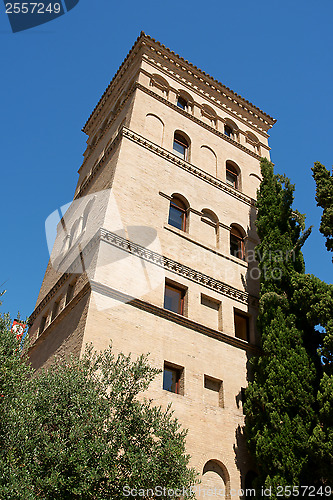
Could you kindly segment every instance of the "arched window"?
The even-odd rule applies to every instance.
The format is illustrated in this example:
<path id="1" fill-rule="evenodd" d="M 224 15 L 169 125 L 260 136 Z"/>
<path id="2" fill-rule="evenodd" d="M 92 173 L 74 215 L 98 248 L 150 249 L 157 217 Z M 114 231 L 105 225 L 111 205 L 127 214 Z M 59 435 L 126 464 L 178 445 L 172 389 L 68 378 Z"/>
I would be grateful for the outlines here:
<path id="1" fill-rule="evenodd" d="M 94 202 L 94 198 L 92 199 L 90 199 L 84 210 L 82 218 L 82 229 L 80 230 L 84 231 L 87 225 L 88 219 L 90 213 Z"/>
<path id="2" fill-rule="evenodd" d="M 173 147 L 173 151 L 176 155 L 184 160 L 188 160 L 189 156 L 189 141 L 181 134 L 177 132 L 175 132 L 174 136 Z"/>
<path id="3" fill-rule="evenodd" d="M 170 202 L 169 214 L 168 223 L 169 224 L 183 231 L 186 231 L 187 223 L 187 208 L 186 204 L 179 198 L 175 196 L 173 196 Z"/>
<path id="4" fill-rule="evenodd" d="M 236 165 L 229 161 L 227 161 L 226 164 L 226 182 L 231 186 L 236 189 L 239 189 L 239 171 Z"/>
<path id="5" fill-rule="evenodd" d="M 72 226 L 70 233 L 69 246 L 70 247 L 73 245 L 77 238 L 79 234 L 79 231 L 80 219 L 76 220 Z"/>
<path id="6" fill-rule="evenodd" d="M 229 125 L 225 125 L 224 128 L 224 134 L 231 138 L 233 138 L 233 130 Z"/>
<path id="7" fill-rule="evenodd" d="M 239 229 L 233 225 L 231 226 L 230 239 L 230 254 L 240 259 L 245 260 L 245 254 L 244 237 Z"/>
<path id="8" fill-rule="evenodd" d="M 177 97 L 176 106 L 180 108 L 187 112 L 192 112 L 193 103 L 193 99 L 190 94 L 183 90 L 184 89 L 179 89 L 177 92 Z"/>
<path id="9" fill-rule="evenodd" d="M 177 100 L 177 106 L 186 111 L 188 111 L 188 103 L 186 99 L 184 98 L 185 97 L 179 96 Z"/>
<path id="10" fill-rule="evenodd" d="M 230 138 L 234 140 L 238 141 L 238 138 L 239 130 L 237 126 L 233 121 L 228 118 L 226 118 L 225 121 L 224 130 L 224 134 Z"/>

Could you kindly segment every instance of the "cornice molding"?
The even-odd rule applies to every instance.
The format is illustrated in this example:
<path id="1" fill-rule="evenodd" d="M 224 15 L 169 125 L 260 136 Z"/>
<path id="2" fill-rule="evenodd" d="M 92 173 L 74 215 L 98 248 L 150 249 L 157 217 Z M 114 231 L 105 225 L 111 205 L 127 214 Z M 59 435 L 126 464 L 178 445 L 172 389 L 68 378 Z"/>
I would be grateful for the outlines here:
<path id="1" fill-rule="evenodd" d="M 169 107 L 174 110 L 218 136 L 218 137 L 235 146 L 239 149 L 260 161 L 261 160 L 261 156 L 245 147 L 245 146 L 239 143 L 226 135 L 222 132 L 209 125 L 198 118 L 189 113 L 163 97 L 157 94 L 150 89 L 138 83 L 135 84 L 137 89 L 142 91 L 147 94 L 159 101 L 162 102 Z"/>
<path id="2" fill-rule="evenodd" d="M 153 152 L 159 156 L 167 160 L 186 171 L 217 188 L 221 190 L 242 202 L 250 206 L 255 206 L 255 200 L 240 192 L 232 188 L 227 184 L 190 163 L 180 158 L 168 150 L 154 143 L 135 132 L 123 126 L 122 131 L 123 136 L 143 147 Z"/>
<path id="3" fill-rule="evenodd" d="M 65 282 L 69 279 L 70 275 L 69 273 L 64 273 L 50 290 L 36 307 L 32 313 L 29 317 L 29 326 L 31 326 L 38 315 L 46 306 L 52 299 L 56 294 L 58 290 L 62 287 Z"/>
<path id="4" fill-rule="evenodd" d="M 102 228 L 100 231 L 100 239 L 103 241 L 129 253 L 137 256 L 146 261 L 163 268 L 166 270 L 181 276 L 187 279 L 244 304 L 249 304 L 255 306 L 258 304 L 258 298 L 251 295 L 247 291 L 242 291 L 225 283 L 178 262 L 170 258 L 166 257 L 140 245 Z"/>
<path id="5" fill-rule="evenodd" d="M 81 186 L 79 190 L 75 196 L 74 195 L 74 200 L 82 196 L 82 195 L 86 190 L 89 185 L 100 169 L 107 163 L 111 156 L 115 151 L 119 144 L 120 140 L 122 136 L 122 130 L 120 130 L 106 150 L 98 162 L 96 162 L 90 174 Z"/>
<path id="6" fill-rule="evenodd" d="M 269 134 L 256 124 L 248 120 L 241 114 L 237 113 L 222 102 L 214 98 L 214 96 L 208 94 L 204 90 L 192 85 L 191 82 L 182 80 L 178 82 L 189 90 L 184 92 L 186 94 L 189 92 L 194 93 L 202 98 L 209 101 L 212 105 L 217 107 L 230 116 L 226 117 L 221 117 L 218 113 L 210 118 L 226 123 L 229 121 L 237 120 L 241 122 L 256 133 L 262 135 L 266 138 L 269 139 Z M 175 78 L 175 73 L 165 68 L 160 66 L 154 61 L 147 59 L 150 65 L 170 78 Z M 206 105 L 195 101 L 190 93 L 191 99 L 189 103 L 191 107 L 196 106 L 200 109 Z M 151 79 L 153 75 L 143 68 L 140 68 L 140 72 Z M 170 86 L 169 89 L 170 90 L 177 95 L 179 95 L 179 89 Z M 246 136 L 246 132 L 238 127 L 235 131 L 245 136 Z M 260 146 L 268 150 L 271 150 L 269 146 L 260 142 Z M 191 114 L 188 111 L 187 114 Z M 180 80 L 180 75 L 178 75 Z"/>
<path id="7" fill-rule="evenodd" d="M 75 273 L 75 271 L 79 265 L 82 266 L 82 261 L 83 257 L 87 256 L 90 252 L 96 245 L 99 240 L 99 232 L 97 232 L 89 241 L 74 260 L 67 270 L 59 279 L 56 283 L 42 300 L 36 307 L 33 312 L 29 317 L 29 325 L 31 326 L 36 318 L 39 314 L 47 305 L 52 299 L 60 288 L 64 285 L 67 280 L 73 276 L 73 274 L 83 274 L 81 273 Z M 74 245 L 68 252 L 61 263 L 63 264 L 65 260 L 73 249 L 77 247 Z"/>
<path id="8" fill-rule="evenodd" d="M 78 171 L 80 173 L 84 166 L 88 161 L 95 150 L 100 141 L 104 138 L 105 134 L 109 131 L 117 119 L 120 113 L 125 106 L 127 102 L 136 89 L 136 84 L 133 84 L 128 90 L 124 97 L 124 98 L 116 112 L 112 118 L 107 124 L 105 128 L 102 130 L 100 135 L 96 139 L 95 144 L 91 147 L 89 152 L 83 161 Z M 100 162 L 98 159 L 96 163 Z"/>
<path id="9" fill-rule="evenodd" d="M 219 331 L 205 326 L 186 317 L 139 299 L 127 295 L 103 284 L 94 281 L 90 283 L 92 292 L 98 293 L 116 300 L 125 304 L 139 309 L 172 322 L 212 338 L 256 355 L 260 355 L 262 351 L 259 347 L 231 336 Z"/>
<path id="10" fill-rule="evenodd" d="M 113 91 L 116 85 L 128 68 L 135 58 L 137 54 L 141 48 L 141 44 L 140 42 L 144 35 L 142 31 L 139 36 L 128 53 L 124 60 L 121 64 L 104 92 L 93 110 L 90 115 L 82 129 L 83 132 L 87 134 L 90 127 L 96 120 L 104 105 Z"/>
<path id="11" fill-rule="evenodd" d="M 61 276 L 56 283 L 36 307 L 29 318 L 29 325 L 31 326 L 39 314 L 55 296 L 57 292 L 72 275 L 84 256 L 88 255 L 96 246 L 101 241 L 108 243 L 129 253 L 137 256 L 144 260 L 181 276 L 244 304 L 248 304 L 254 307 L 258 307 L 258 298 L 249 294 L 248 292 L 240 290 L 214 278 L 204 274 L 180 263 L 124 238 L 103 228 L 101 228 L 90 240 L 68 268 L 66 273 Z"/>
<path id="12" fill-rule="evenodd" d="M 186 73 L 191 75 L 199 81 L 209 87 L 215 92 L 220 94 L 237 105 L 245 111 L 271 127 L 276 121 L 276 120 L 244 98 L 212 77 L 165 46 L 143 32 L 142 31 L 134 44 L 96 105 L 82 129 L 83 132 L 88 133 L 90 126 L 95 122 L 105 103 L 111 93 L 119 80 L 133 61 L 142 47 L 147 47 L 151 53 L 155 52 L 159 56 L 171 63 L 174 67 L 182 69 Z"/>
<path id="13" fill-rule="evenodd" d="M 162 57 L 162 58 L 183 71 L 197 79 L 208 87 L 222 95 L 229 100 L 235 103 L 246 111 L 260 120 L 272 126 L 277 121 L 259 108 L 202 70 L 162 44 L 143 32 L 140 32 L 143 36 L 142 44 L 147 46 L 151 51 Z"/>

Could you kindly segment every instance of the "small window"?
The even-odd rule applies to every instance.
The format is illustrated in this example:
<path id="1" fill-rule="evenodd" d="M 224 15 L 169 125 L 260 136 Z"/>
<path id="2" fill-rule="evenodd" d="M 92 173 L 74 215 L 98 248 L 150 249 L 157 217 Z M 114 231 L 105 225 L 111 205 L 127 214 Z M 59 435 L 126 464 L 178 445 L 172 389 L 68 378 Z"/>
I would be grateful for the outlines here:
<path id="1" fill-rule="evenodd" d="M 244 239 L 241 233 L 236 227 L 232 227 L 231 229 L 230 236 L 230 254 L 240 259 L 245 260 L 244 241 Z"/>
<path id="2" fill-rule="evenodd" d="M 71 283 L 68 287 L 66 297 L 66 305 L 72 300 L 74 293 L 74 285 L 72 284 Z"/>
<path id="3" fill-rule="evenodd" d="M 204 375 L 204 387 L 207 391 L 205 393 L 205 402 L 212 405 L 222 407 L 224 406 L 223 395 L 223 384 L 221 380 L 211 377 Z"/>
<path id="4" fill-rule="evenodd" d="M 234 137 L 233 130 L 230 126 L 226 125 L 224 127 L 224 134 L 233 139 Z"/>
<path id="5" fill-rule="evenodd" d="M 51 322 L 52 321 L 55 319 L 59 312 L 60 306 L 60 301 L 56 301 L 53 306 L 51 318 Z"/>
<path id="6" fill-rule="evenodd" d="M 163 378 L 163 389 L 167 391 L 182 395 L 184 394 L 183 387 L 183 373 L 184 371 L 182 367 L 177 367 L 173 365 L 166 362 L 164 363 Z"/>
<path id="7" fill-rule="evenodd" d="M 39 329 L 38 336 L 42 334 L 45 329 L 46 324 L 47 320 L 47 315 L 46 315 L 42 317 Z"/>
<path id="8" fill-rule="evenodd" d="M 227 184 L 231 186 L 236 189 L 238 189 L 238 174 L 236 168 L 228 162 L 227 161 L 226 168 L 226 180 Z"/>
<path id="9" fill-rule="evenodd" d="M 169 224 L 176 228 L 181 230 L 184 231 L 186 230 L 186 207 L 184 203 L 180 200 L 177 198 L 173 198 L 170 202 L 169 214 L 168 223 Z"/>
<path id="10" fill-rule="evenodd" d="M 89 216 L 91 213 L 92 207 L 94 203 L 94 199 L 91 199 L 86 206 L 83 213 L 82 220 L 82 233 L 86 228 Z"/>
<path id="11" fill-rule="evenodd" d="M 175 132 L 173 146 L 173 150 L 174 154 L 183 159 L 186 160 L 188 159 L 188 153 L 189 145 L 186 139 L 181 135 Z"/>
<path id="12" fill-rule="evenodd" d="M 234 320 L 235 336 L 240 339 L 245 341 L 249 341 L 249 320 L 248 316 L 245 315 L 235 311 L 234 314 Z"/>
<path id="13" fill-rule="evenodd" d="M 188 111 L 188 103 L 186 99 L 180 96 L 179 96 L 177 100 L 177 106 L 186 111 Z"/>
<path id="14" fill-rule="evenodd" d="M 172 285 L 166 284 L 165 287 L 164 304 L 164 308 L 168 310 L 179 314 L 184 316 L 184 309 L 185 289 L 178 288 Z"/>

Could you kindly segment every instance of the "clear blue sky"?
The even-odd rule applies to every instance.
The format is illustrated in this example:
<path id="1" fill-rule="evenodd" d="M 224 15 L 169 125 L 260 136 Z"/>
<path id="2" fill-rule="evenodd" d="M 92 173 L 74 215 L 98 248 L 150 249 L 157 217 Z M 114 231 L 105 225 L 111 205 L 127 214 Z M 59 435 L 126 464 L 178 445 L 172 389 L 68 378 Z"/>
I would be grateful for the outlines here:
<path id="1" fill-rule="evenodd" d="M 332 0 L 309 1 L 305 0 L 210 2 L 183 1 L 179 3 L 144 1 L 80 0 L 79 4 L 67 14 L 47 24 L 24 32 L 13 34 L 1 2 L 0 9 L 1 72 L 1 236 L 0 281 L 7 290 L 1 311 L 9 311 L 14 318 L 19 309 L 23 318 L 33 311 L 48 259 L 43 222 L 53 210 L 72 199 L 86 139 L 81 129 L 104 90 L 139 34 L 141 29 L 216 78 L 278 120 L 271 132 L 270 142 L 272 159 L 278 172 L 287 174 L 296 185 L 295 207 L 307 214 L 307 224 L 314 224 L 314 230 L 304 249 L 307 271 L 332 283 L 331 255 L 324 248 L 324 239 L 318 231 L 321 211 L 314 201 L 315 188 L 310 169 L 314 161 L 320 161 L 331 169 L 332 154 L 333 4 Z"/>

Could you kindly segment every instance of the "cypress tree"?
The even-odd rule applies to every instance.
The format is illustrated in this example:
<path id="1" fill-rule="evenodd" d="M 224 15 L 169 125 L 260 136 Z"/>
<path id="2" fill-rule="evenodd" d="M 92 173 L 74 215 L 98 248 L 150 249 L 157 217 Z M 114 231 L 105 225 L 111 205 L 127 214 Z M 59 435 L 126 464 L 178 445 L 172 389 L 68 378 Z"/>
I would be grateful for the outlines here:
<path id="1" fill-rule="evenodd" d="M 260 487 L 272 487 L 271 498 L 280 498 L 276 495 L 278 486 L 300 486 L 314 483 L 316 479 L 313 474 L 314 468 L 313 446 L 311 440 L 318 421 L 316 406 L 316 398 L 319 382 L 320 359 L 317 353 L 318 340 L 314 325 L 308 322 L 304 314 L 299 314 L 299 297 L 295 297 L 295 285 L 305 272 L 304 263 L 301 248 L 312 229 L 305 230 L 305 217 L 292 208 L 294 187 L 286 177 L 274 175 L 273 166 L 267 159 L 261 161 L 262 182 L 258 192 L 257 209 L 257 227 L 260 243 L 256 249 L 256 256 L 261 273 L 258 330 L 261 336 L 262 355 L 251 360 L 253 379 L 246 392 L 245 412 L 246 416 L 245 430 L 249 448 L 256 461 L 258 476 L 256 485 L 258 498 L 260 498 Z"/>
<path id="2" fill-rule="evenodd" d="M 312 292 L 307 304 L 303 303 L 314 323 L 321 325 L 320 353 L 322 362 L 322 376 L 317 397 L 319 420 L 312 437 L 313 452 L 318 464 L 318 471 L 323 483 L 333 487 L 333 286 L 316 279 L 311 282 Z M 312 172 L 316 185 L 316 203 L 324 210 L 321 218 L 320 231 L 326 238 L 326 247 L 328 251 L 333 251 L 333 175 L 320 162 L 315 162 Z M 309 289 L 309 283 L 306 284 Z"/>
<path id="3" fill-rule="evenodd" d="M 329 251 L 333 251 L 333 176 L 320 162 L 315 162 L 314 166 L 312 169 L 313 174 L 316 184 L 316 197 L 317 205 L 323 208 L 323 214 L 321 219 L 320 230 L 322 234 L 326 237 L 326 246 Z"/>

